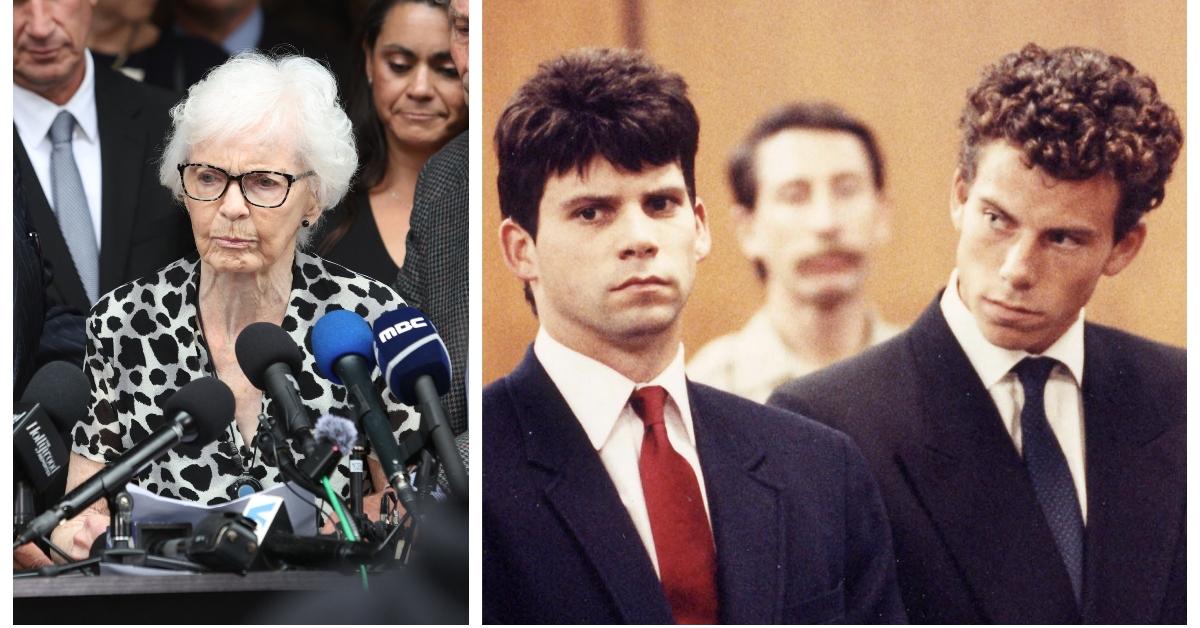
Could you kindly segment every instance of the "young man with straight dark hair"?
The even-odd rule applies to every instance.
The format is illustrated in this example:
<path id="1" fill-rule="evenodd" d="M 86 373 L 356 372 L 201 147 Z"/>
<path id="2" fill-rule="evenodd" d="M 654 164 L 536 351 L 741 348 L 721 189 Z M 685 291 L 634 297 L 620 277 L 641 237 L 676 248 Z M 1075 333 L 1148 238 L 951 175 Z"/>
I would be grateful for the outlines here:
<path id="1" fill-rule="evenodd" d="M 690 382 L 684 375 L 680 315 L 710 241 L 705 207 L 695 194 L 694 164 L 700 125 L 683 80 L 635 52 L 584 49 L 549 61 L 513 96 L 497 124 L 502 252 L 511 271 L 524 283 L 542 327 L 518 369 L 487 387 L 483 396 L 483 621 L 503 623 L 784 623 L 903 621 L 885 516 L 875 486 L 858 451 L 845 436 L 803 418 Z"/>

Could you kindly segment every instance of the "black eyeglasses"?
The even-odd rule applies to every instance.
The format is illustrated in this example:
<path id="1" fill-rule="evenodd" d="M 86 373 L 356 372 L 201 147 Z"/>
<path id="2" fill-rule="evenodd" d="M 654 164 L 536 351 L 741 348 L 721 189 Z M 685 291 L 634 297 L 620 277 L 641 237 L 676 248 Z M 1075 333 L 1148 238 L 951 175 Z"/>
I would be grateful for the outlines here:
<path id="1" fill-rule="evenodd" d="M 204 163 L 185 163 L 177 166 L 180 175 L 184 193 L 191 199 L 199 201 L 213 201 L 221 198 L 227 189 L 230 181 L 237 181 L 242 194 L 247 203 L 258 207 L 267 208 L 280 207 L 286 200 L 294 181 L 316 174 L 313 170 L 297 175 L 272 171 L 249 171 L 236 176 L 231 175 L 224 169 Z"/>

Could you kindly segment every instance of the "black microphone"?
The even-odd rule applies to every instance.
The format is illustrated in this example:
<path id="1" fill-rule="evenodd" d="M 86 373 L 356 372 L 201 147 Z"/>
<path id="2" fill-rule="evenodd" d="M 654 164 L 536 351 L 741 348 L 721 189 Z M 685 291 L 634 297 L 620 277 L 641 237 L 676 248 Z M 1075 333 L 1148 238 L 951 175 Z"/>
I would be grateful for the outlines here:
<path id="1" fill-rule="evenodd" d="M 422 419 L 422 426 L 440 459 L 453 493 L 463 499 L 467 498 L 467 474 L 454 443 L 454 437 L 439 397 L 449 390 L 452 371 L 448 352 L 432 323 L 418 309 L 406 306 L 383 314 L 373 323 L 374 349 L 378 364 L 392 393 L 402 402 L 419 408 Z"/>
<path id="2" fill-rule="evenodd" d="M 374 365 L 373 335 L 369 326 L 361 316 L 346 310 L 336 310 L 326 314 L 315 324 L 312 334 L 313 351 L 317 366 L 322 375 L 335 383 L 345 385 L 365 431 L 391 484 L 405 508 L 416 516 L 417 512 L 416 496 L 405 474 L 404 462 L 407 458 L 402 456 L 381 400 L 372 380 L 371 371 Z"/>
<path id="3" fill-rule="evenodd" d="M 164 414 L 167 424 L 123 454 L 112 464 L 94 475 L 70 492 L 56 505 L 33 520 L 17 538 L 13 548 L 46 535 L 64 520 L 73 517 L 97 499 L 120 491 L 131 478 L 180 442 L 189 443 L 201 447 L 215 440 L 233 419 L 235 406 L 233 395 L 227 385 L 212 376 L 190 381 L 165 403 Z"/>
<path id="4" fill-rule="evenodd" d="M 282 411 L 288 434 L 298 445 L 305 458 L 300 468 L 314 482 L 330 474 L 340 457 L 326 444 L 317 442 L 313 435 L 313 421 L 288 376 L 300 372 L 302 368 L 303 356 L 294 341 L 280 326 L 266 322 L 257 322 L 249 325 L 240 333 L 235 343 L 235 352 L 238 362 L 247 378 L 255 387 L 268 393 Z"/>
<path id="5" fill-rule="evenodd" d="M 293 566 L 316 568 L 356 566 L 373 560 L 377 548 L 373 544 L 363 541 L 348 541 L 327 537 L 300 537 L 290 533 L 277 533 L 269 536 L 262 546 L 262 551 L 271 560 Z"/>
<path id="6" fill-rule="evenodd" d="M 58 501 L 64 493 L 70 452 L 70 434 L 75 425 L 86 418 L 89 392 L 86 377 L 77 366 L 64 362 L 51 362 L 37 371 L 31 379 L 14 411 L 13 433 L 14 441 L 14 474 L 15 480 L 14 527 L 19 529 L 37 514 L 39 506 Z"/>

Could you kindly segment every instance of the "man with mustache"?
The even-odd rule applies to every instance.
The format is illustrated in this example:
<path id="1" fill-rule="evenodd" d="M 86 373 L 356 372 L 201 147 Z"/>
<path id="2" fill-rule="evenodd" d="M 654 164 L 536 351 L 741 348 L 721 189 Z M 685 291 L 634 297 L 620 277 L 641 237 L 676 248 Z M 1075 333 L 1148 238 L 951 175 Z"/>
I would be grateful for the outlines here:
<path id="1" fill-rule="evenodd" d="M 523 282 L 542 327 L 518 369 L 486 387 L 483 396 L 483 615 L 486 623 L 737 623 L 902 622 L 883 508 L 860 455 L 845 436 L 811 421 L 686 380 L 680 318 L 700 262 L 711 248 L 706 209 L 696 195 L 694 168 L 700 125 L 682 79 L 634 52 L 590 49 L 546 61 L 509 101 L 496 127 L 502 251 L 509 269 Z"/>
<path id="2" fill-rule="evenodd" d="M 1185 351 L 1085 321 L 1083 309 L 1101 277 L 1116 275 L 1132 262 L 1147 236 L 1144 214 L 1159 205 L 1183 139 L 1177 116 L 1158 94 L 1154 81 L 1123 59 L 1099 50 L 1071 47 L 1048 51 L 1031 44 L 988 67 L 970 93 L 960 121 L 964 136 L 950 191 L 950 216 L 959 236 L 955 266 L 946 288 L 906 333 L 861 355 L 779 388 L 770 403 L 812 416 L 851 435 L 864 452 L 881 487 L 892 526 L 900 586 L 910 620 L 920 623 L 1182 623 L 1186 621 L 1186 522 Z"/>
<path id="3" fill-rule="evenodd" d="M 865 288 L 870 253 L 889 237 L 889 208 L 884 189 L 884 161 L 869 126 L 836 106 L 823 103 L 793 103 L 778 108 L 762 118 L 732 154 L 727 170 L 735 198 L 734 213 L 741 247 L 765 287 L 766 301 L 743 329 L 714 340 L 699 351 L 688 366 L 688 375 L 697 381 L 764 403 L 778 385 L 853 355 L 898 333 L 901 329 L 880 320 L 867 300 Z"/>

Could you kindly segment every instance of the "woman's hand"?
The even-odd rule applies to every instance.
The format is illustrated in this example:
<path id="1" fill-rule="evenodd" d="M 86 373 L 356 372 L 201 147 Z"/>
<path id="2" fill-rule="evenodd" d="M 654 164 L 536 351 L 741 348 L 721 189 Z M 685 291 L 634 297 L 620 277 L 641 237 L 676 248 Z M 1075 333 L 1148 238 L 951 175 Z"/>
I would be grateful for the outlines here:
<path id="1" fill-rule="evenodd" d="M 105 500 L 98 500 L 71 519 L 64 522 L 51 532 L 51 541 L 75 560 L 87 558 L 94 540 L 108 528 L 110 518 Z M 77 453 L 71 452 L 65 491 L 69 492 L 103 469 L 105 464 L 83 457 Z M 53 558 L 55 562 L 67 562 L 55 552 Z"/>
<path id="2" fill-rule="evenodd" d="M 18 547 L 13 553 L 14 569 L 21 570 L 35 569 L 52 564 L 52 561 L 33 543 L 29 543 Z"/>
<path id="3" fill-rule="evenodd" d="M 105 533 L 109 526 L 110 518 L 108 514 L 99 512 L 93 509 L 88 509 L 57 527 L 51 534 L 51 541 L 69 555 L 71 559 L 77 561 L 87 558 L 96 538 Z M 55 554 L 54 558 L 55 562 L 66 562 L 62 557 Z"/>

